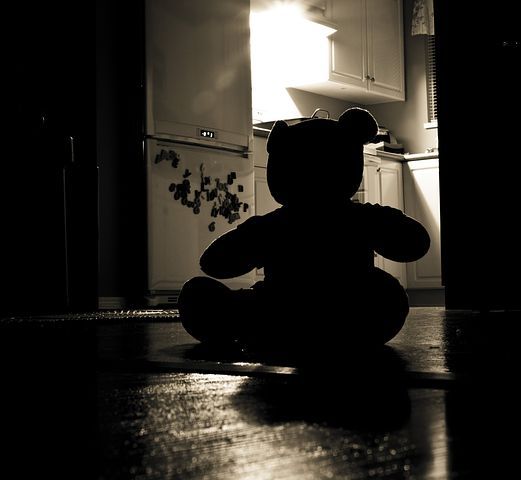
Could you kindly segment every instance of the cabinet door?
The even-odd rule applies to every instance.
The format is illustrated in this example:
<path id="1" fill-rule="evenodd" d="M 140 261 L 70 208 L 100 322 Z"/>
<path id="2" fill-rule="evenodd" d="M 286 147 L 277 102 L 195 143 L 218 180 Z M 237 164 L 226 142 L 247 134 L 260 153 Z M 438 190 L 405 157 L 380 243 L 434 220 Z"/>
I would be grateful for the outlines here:
<path id="1" fill-rule="evenodd" d="M 378 179 L 379 163 L 366 163 L 364 167 L 364 182 L 363 182 L 365 190 L 365 202 L 372 203 L 372 204 L 381 203 L 380 187 L 380 183 Z"/>
<path id="2" fill-rule="evenodd" d="M 401 0 L 367 0 L 367 31 L 368 53 L 368 73 L 370 77 L 368 84 L 369 91 L 389 95 L 398 100 L 405 100 L 403 57 L 404 59 L 403 42 L 402 4 Z"/>
<path id="3" fill-rule="evenodd" d="M 331 97 L 369 105 L 405 99 L 402 4 L 402 0 L 328 0 L 327 16 L 339 29 L 330 36 L 329 80 L 304 85 L 293 85 L 297 88 Z"/>
<path id="4" fill-rule="evenodd" d="M 363 188 L 364 186 L 364 201 L 374 204 L 378 203 L 382 205 L 397 208 L 403 211 L 404 207 L 403 196 L 402 167 L 400 163 L 382 160 L 378 157 L 374 157 L 366 156 L 365 159 Z M 406 268 L 405 264 L 391 261 L 375 253 L 375 258 L 374 263 L 376 267 L 380 268 L 389 273 L 399 280 L 403 287 L 407 287 Z"/>
<path id="5" fill-rule="evenodd" d="M 255 215 L 264 215 L 280 207 L 281 205 L 273 199 L 267 183 L 266 168 L 255 166 Z"/>
<path id="6" fill-rule="evenodd" d="M 389 206 L 403 211 L 404 207 L 403 196 L 402 167 L 400 163 L 383 161 L 378 170 L 378 180 L 380 188 L 380 203 L 385 206 Z M 406 264 L 392 261 L 383 257 L 378 256 L 380 261 L 380 268 L 389 273 L 399 280 L 403 287 L 407 287 L 406 274 Z"/>
<path id="7" fill-rule="evenodd" d="M 422 223 L 429 233 L 431 241 L 430 249 L 424 257 L 407 265 L 408 283 L 410 288 L 441 288 L 441 255 L 440 230 L 439 176 L 438 159 L 432 160 L 423 160 L 406 163 L 404 175 L 405 189 L 406 213 Z"/>
<path id="8" fill-rule="evenodd" d="M 380 196 L 381 204 L 393 207 L 403 211 L 404 207 L 403 196 L 402 167 L 400 163 L 382 161 L 382 162 L 378 170 L 380 187 Z"/>
<path id="9" fill-rule="evenodd" d="M 255 166 L 255 215 L 264 215 L 272 211 L 281 206 L 281 205 L 274 200 L 269 190 L 266 175 L 266 168 Z M 264 273 L 263 268 L 259 269 L 256 269 L 256 280 L 262 280 L 264 277 Z"/>
<path id="10" fill-rule="evenodd" d="M 363 187 L 364 196 L 363 194 L 363 203 L 369 203 L 373 204 L 380 203 L 380 183 L 378 179 L 378 174 L 380 162 L 375 156 L 372 160 L 365 156 L 364 162 Z M 374 265 L 379 268 L 382 268 L 382 264 L 381 257 L 375 253 L 374 256 Z"/>
<path id="11" fill-rule="evenodd" d="M 267 152 L 267 137 L 257 136 L 255 135 L 253 138 L 253 161 L 255 167 L 261 167 L 266 168 L 267 166 L 268 153 Z"/>
<path id="12" fill-rule="evenodd" d="M 331 18 L 333 22 L 341 27 L 331 37 L 330 79 L 337 82 L 367 89 L 367 61 L 366 54 L 367 50 L 366 27 L 365 0 L 332 0 L 331 5 Z"/>

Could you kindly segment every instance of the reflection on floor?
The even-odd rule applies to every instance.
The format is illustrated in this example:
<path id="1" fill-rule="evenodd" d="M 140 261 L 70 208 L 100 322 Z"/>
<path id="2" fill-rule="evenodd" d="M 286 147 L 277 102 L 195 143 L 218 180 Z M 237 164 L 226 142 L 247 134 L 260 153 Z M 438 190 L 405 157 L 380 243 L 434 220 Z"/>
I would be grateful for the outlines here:
<path id="1" fill-rule="evenodd" d="M 69 478 L 222 479 L 505 478 L 513 477 L 520 466 L 515 454 L 518 444 L 503 432 L 506 426 L 517 435 L 519 395 L 514 387 L 518 377 L 516 352 L 521 324 L 518 312 L 481 314 L 424 307 L 412 309 L 404 330 L 383 350 L 371 356 L 345 356 L 327 364 L 317 358 L 303 366 L 279 355 L 262 358 L 247 352 L 222 352 L 206 350 L 182 330 L 174 312 L 34 317 L 1 319 L 0 340 L 4 394 L 3 422 L 5 438 L 9 439 L 4 470 L 12 469 L 18 478 L 46 471 Z"/>

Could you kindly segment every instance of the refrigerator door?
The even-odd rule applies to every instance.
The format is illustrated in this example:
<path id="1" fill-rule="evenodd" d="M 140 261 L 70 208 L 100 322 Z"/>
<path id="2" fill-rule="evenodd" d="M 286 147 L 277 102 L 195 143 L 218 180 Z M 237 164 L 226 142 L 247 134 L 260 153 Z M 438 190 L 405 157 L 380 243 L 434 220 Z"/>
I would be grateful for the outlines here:
<path id="1" fill-rule="evenodd" d="M 248 151 L 251 141 L 251 89 L 249 27 L 249 0 L 152 0 L 145 2 L 146 66 L 146 135 L 155 137 L 175 139 L 180 137 L 196 139 L 223 146 L 236 145 Z"/>
<path id="2" fill-rule="evenodd" d="M 199 267 L 199 259 L 203 251 L 215 238 L 238 225 L 254 213 L 254 186 L 253 161 L 251 157 L 220 149 L 212 149 L 193 145 L 150 139 L 146 143 L 147 157 L 148 221 L 148 287 L 150 295 L 163 295 L 180 290 L 185 281 L 193 277 L 204 274 Z M 244 275 L 224 282 L 231 288 L 248 288 L 254 283 L 254 271 Z"/>

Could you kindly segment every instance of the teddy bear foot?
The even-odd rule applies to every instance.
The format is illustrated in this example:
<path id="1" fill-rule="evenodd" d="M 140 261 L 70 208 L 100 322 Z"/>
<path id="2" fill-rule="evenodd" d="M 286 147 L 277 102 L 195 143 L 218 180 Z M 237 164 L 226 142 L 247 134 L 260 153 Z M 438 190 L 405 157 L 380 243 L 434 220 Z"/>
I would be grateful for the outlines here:
<path id="1" fill-rule="evenodd" d="M 241 321 L 238 311 L 239 300 L 251 292 L 247 290 L 233 291 L 222 283 L 209 277 L 195 277 L 184 284 L 179 297 L 178 304 L 181 322 L 186 331 L 195 338 L 206 343 L 218 343 L 222 346 L 236 344 L 240 337 Z"/>

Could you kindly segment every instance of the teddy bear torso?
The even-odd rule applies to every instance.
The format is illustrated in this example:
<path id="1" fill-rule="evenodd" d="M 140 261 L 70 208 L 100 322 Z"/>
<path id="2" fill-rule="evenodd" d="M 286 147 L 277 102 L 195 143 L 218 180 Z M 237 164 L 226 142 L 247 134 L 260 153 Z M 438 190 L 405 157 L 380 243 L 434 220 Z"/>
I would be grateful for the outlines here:
<path id="1" fill-rule="evenodd" d="M 308 280 L 314 283 L 323 284 L 336 279 L 340 279 L 340 284 L 354 281 L 374 266 L 374 254 L 367 224 L 371 216 L 370 212 L 372 205 L 357 205 L 347 201 L 345 205 L 327 208 L 322 212 L 314 214 L 317 218 L 312 218 L 304 212 L 300 214 L 293 212 L 287 207 L 282 207 L 263 216 L 253 217 L 250 222 L 258 233 L 254 236 L 256 240 L 256 263 L 264 268 L 266 288 L 285 289 L 296 283 Z"/>

